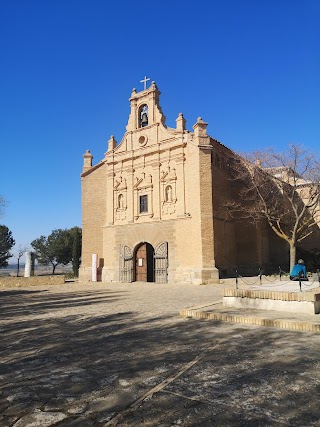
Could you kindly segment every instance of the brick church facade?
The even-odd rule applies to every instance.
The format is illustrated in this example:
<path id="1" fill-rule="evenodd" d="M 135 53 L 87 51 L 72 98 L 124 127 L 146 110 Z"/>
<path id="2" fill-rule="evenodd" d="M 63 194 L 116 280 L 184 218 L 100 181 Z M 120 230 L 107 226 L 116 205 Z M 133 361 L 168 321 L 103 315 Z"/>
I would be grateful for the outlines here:
<path id="1" fill-rule="evenodd" d="M 175 129 L 167 127 L 159 102 L 160 93 L 154 81 L 149 87 L 139 92 L 133 89 L 130 99 L 131 111 L 125 133 L 119 145 L 111 135 L 105 157 L 93 166 L 90 150 L 84 154 L 84 163 L 82 175 L 83 247 L 80 279 L 91 280 L 92 254 L 98 254 L 98 280 L 109 282 L 126 282 L 143 281 L 163 283 L 215 283 L 221 277 L 234 274 L 235 270 L 257 274 L 258 268 L 271 268 L 287 262 L 287 250 L 284 242 L 275 235 L 263 221 L 256 226 L 249 222 L 226 219 L 222 213 L 226 201 L 238 199 L 237 188 L 230 178 L 228 166 L 232 151 L 206 133 L 207 123 L 198 117 L 192 132 L 186 129 L 186 121 L 181 113 L 177 116 Z"/>

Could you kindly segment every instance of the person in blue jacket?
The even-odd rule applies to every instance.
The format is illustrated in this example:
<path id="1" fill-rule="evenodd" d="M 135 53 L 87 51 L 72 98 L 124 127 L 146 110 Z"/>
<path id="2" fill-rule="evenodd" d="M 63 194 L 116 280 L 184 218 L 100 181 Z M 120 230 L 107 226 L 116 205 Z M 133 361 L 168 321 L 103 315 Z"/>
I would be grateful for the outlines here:
<path id="1" fill-rule="evenodd" d="M 290 280 L 299 280 L 299 276 L 300 274 L 300 278 L 304 280 L 308 280 L 307 276 L 307 272 L 305 264 L 303 260 L 301 259 L 299 259 L 297 263 L 293 267 L 290 274 Z"/>

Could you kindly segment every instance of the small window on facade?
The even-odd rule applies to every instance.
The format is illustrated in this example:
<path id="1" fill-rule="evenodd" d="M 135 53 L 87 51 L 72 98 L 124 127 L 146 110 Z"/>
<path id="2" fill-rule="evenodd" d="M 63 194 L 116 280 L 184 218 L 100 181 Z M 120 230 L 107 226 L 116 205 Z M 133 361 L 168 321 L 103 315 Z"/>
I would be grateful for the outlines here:
<path id="1" fill-rule="evenodd" d="M 140 213 L 148 212 L 148 197 L 147 195 L 144 195 L 140 196 Z"/>

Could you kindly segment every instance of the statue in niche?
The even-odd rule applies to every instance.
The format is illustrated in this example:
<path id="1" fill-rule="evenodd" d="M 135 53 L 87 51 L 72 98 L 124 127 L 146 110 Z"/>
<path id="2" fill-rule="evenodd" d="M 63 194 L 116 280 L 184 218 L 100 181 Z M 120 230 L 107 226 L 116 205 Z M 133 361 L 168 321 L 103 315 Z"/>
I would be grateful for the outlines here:
<path id="1" fill-rule="evenodd" d="M 123 209 L 124 207 L 124 198 L 122 194 L 121 193 L 118 197 L 118 207 L 119 209 Z"/>
<path id="2" fill-rule="evenodd" d="M 141 110 L 140 116 L 140 120 L 141 126 L 142 127 L 148 126 L 148 106 L 146 105 L 144 105 Z"/>
<path id="3" fill-rule="evenodd" d="M 166 191 L 166 202 L 172 202 L 173 200 L 172 193 L 172 189 L 171 185 L 168 185 L 166 188 L 165 193 Z"/>

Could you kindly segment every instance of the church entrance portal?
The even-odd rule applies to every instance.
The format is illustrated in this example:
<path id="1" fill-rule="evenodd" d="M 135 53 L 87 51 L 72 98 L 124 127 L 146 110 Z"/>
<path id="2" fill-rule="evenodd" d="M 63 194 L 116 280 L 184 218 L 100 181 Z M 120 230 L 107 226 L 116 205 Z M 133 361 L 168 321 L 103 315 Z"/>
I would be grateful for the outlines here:
<path id="1" fill-rule="evenodd" d="M 152 245 L 146 242 L 139 245 L 136 251 L 135 260 L 135 281 L 154 282 L 154 249 Z"/>
<path id="2" fill-rule="evenodd" d="M 168 242 L 162 242 L 154 249 L 152 245 L 146 242 L 142 242 L 136 246 L 135 250 L 132 250 L 129 246 L 123 245 L 120 246 L 120 253 L 119 278 L 121 282 L 131 282 L 138 281 L 162 283 L 167 283 L 168 269 Z"/>

